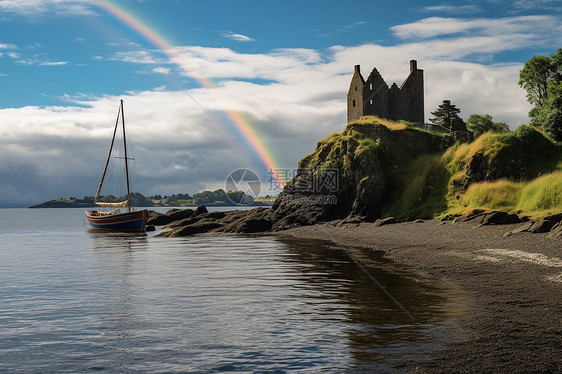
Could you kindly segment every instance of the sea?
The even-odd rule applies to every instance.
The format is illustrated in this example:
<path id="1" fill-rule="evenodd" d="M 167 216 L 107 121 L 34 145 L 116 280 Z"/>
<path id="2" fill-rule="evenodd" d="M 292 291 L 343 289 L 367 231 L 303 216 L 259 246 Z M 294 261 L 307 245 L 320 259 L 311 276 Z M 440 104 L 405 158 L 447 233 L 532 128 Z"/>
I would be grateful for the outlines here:
<path id="1" fill-rule="evenodd" d="M 144 234 L 103 233 L 92 231 L 84 221 L 84 209 L 0 209 L 0 373 L 341 373 L 406 372 L 415 363 L 441 347 L 450 335 L 452 322 L 461 305 L 455 290 L 436 288 L 403 267 L 384 258 L 383 253 L 369 249 L 338 246 L 328 241 L 305 240 L 287 236 L 205 234 L 179 238 L 156 238 L 157 231 Z"/>

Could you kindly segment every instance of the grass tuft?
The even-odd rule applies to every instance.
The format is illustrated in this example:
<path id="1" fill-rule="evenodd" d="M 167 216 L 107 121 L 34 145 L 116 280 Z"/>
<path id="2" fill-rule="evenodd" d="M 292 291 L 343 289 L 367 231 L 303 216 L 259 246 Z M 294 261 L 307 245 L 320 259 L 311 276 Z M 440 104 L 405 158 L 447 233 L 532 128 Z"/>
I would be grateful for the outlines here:
<path id="1" fill-rule="evenodd" d="M 462 197 L 462 203 L 465 207 L 474 208 L 504 209 L 513 210 L 517 203 L 522 186 L 523 184 L 507 180 L 501 180 L 493 182 L 487 182 L 475 183 L 471 185 Z"/>
<path id="2" fill-rule="evenodd" d="M 527 184 L 521 191 L 518 203 L 517 202 L 516 208 L 531 214 L 536 214 L 540 212 L 547 213 L 562 211 L 562 171 L 557 171 L 540 177 Z"/>

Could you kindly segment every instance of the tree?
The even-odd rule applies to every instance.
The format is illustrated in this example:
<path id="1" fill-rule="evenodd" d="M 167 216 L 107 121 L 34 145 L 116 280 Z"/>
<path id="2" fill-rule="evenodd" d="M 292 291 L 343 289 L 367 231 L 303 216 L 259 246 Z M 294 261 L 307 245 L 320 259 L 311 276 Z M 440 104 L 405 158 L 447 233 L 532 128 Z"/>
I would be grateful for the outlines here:
<path id="1" fill-rule="evenodd" d="M 558 49 L 551 57 L 539 56 L 534 57 L 525 63 L 524 67 L 520 72 L 520 76 L 519 85 L 527 91 L 527 98 L 530 103 L 535 105 L 528 114 L 532 119 L 531 124 L 536 127 L 542 128 L 551 138 L 557 141 L 562 141 L 562 49 Z"/>
<path id="2" fill-rule="evenodd" d="M 545 101 L 543 106 L 532 121 L 533 125 L 542 127 L 546 134 L 554 140 L 557 141 L 562 141 L 562 81 L 556 81 L 558 82 L 553 81 L 548 83 L 548 97 Z"/>
<path id="3" fill-rule="evenodd" d="M 554 68 L 550 58 L 543 56 L 535 56 L 525 63 L 524 67 L 520 72 L 520 79 L 518 84 L 527 91 L 527 99 L 529 103 L 534 104 L 537 109 L 540 109 L 543 105 L 544 100 L 547 98 L 547 93 L 548 81 L 554 76 Z"/>
<path id="4" fill-rule="evenodd" d="M 493 122 L 493 117 L 488 114 L 483 115 L 475 114 L 471 114 L 467 121 L 467 129 L 472 132 L 475 138 L 481 135 L 486 132 L 496 132 L 498 133 L 509 132 L 509 127 L 506 123 L 500 122 Z"/>
<path id="5" fill-rule="evenodd" d="M 438 109 L 434 112 L 430 113 L 435 117 L 429 120 L 435 125 L 440 126 L 450 131 L 459 131 L 458 128 L 463 126 L 458 126 L 459 121 L 462 122 L 462 119 L 457 115 L 462 111 L 448 100 L 443 100 L 442 104 L 438 106 Z"/>

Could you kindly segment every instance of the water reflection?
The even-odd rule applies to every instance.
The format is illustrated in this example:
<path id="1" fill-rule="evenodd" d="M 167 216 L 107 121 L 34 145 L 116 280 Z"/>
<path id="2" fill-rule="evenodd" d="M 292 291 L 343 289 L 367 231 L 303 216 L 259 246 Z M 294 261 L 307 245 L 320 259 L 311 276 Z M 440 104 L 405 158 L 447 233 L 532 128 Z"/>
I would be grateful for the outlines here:
<path id="1" fill-rule="evenodd" d="M 393 263 L 383 259 L 380 253 L 356 248 L 341 248 L 325 242 L 282 237 L 202 236 L 166 239 L 119 233 L 89 232 L 95 263 L 95 275 L 101 304 L 95 325 L 103 342 L 104 357 L 94 358 L 95 367 L 150 370 L 161 367 L 162 361 L 168 362 L 169 372 L 195 371 L 208 372 L 224 370 L 239 371 L 276 371 L 308 369 L 313 371 L 386 370 L 414 354 L 416 349 L 427 349 L 434 345 L 434 327 L 447 320 L 454 311 L 446 305 L 452 301 L 448 292 L 425 285 L 410 274 L 406 274 Z M 392 299 L 370 278 L 377 280 L 409 313 L 404 313 Z"/>
<path id="2" fill-rule="evenodd" d="M 323 298 L 323 313 L 316 317 L 334 319 L 341 316 L 349 326 L 346 330 L 350 351 L 356 368 L 371 367 L 375 363 L 390 359 L 406 347 L 411 351 L 415 351 L 415 347 L 426 350 L 436 348 L 435 335 L 440 333 L 439 324 L 448 320 L 458 311 L 457 304 L 459 297 L 454 290 L 437 289 L 422 282 L 411 274 L 407 274 L 394 263 L 382 258 L 382 252 L 376 252 L 370 249 L 348 248 L 321 241 L 305 241 L 296 238 L 282 237 L 277 239 L 285 244 L 286 255 L 282 258 L 292 264 L 293 268 L 302 274 L 302 278 L 309 288 L 320 292 L 314 294 L 314 298 Z"/>
<path id="3" fill-rule="evenodd" d="M 88 233 L 93 241 L 91 241 L 93 249 L 98 250 L 115 249 L 113 248 L 125 249 L 128 251 L 146 249 L 148 244 L 147 241 L 147 234 L 145 233 L 112 232 L 89 229 Z"/>

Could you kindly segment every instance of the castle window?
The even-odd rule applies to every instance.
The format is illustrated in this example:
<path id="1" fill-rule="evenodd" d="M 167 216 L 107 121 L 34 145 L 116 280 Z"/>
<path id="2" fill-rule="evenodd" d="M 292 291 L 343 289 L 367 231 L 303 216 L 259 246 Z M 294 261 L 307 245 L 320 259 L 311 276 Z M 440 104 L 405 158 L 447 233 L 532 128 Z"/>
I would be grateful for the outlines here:
<path id="1" fill-rule="evenodd" d="M 410 101 L 410 106 L 413 106 L 413 101 Z"/>
<path id="2" fill-rule="evenodd" d="M 374 100 L 370 99 L 370 105 L 373 105 L 373 101 Z"/>
<path id="3" fill-rule="evenodd" d="M 352 105 L 354 107 L 356 106 L 356 102 L 354 99 Z"/>
<path id="4" fill-rule="evenodd" d="M 355 91 L 357 91 L 357 86 L 353 87 L 355 88 Z"/>
<path id="5" fill-rule="evenodd" d="M 370 83 L 370 88 L 371 92 L 373 89 L 373 85 L 374 84 Z"/>

